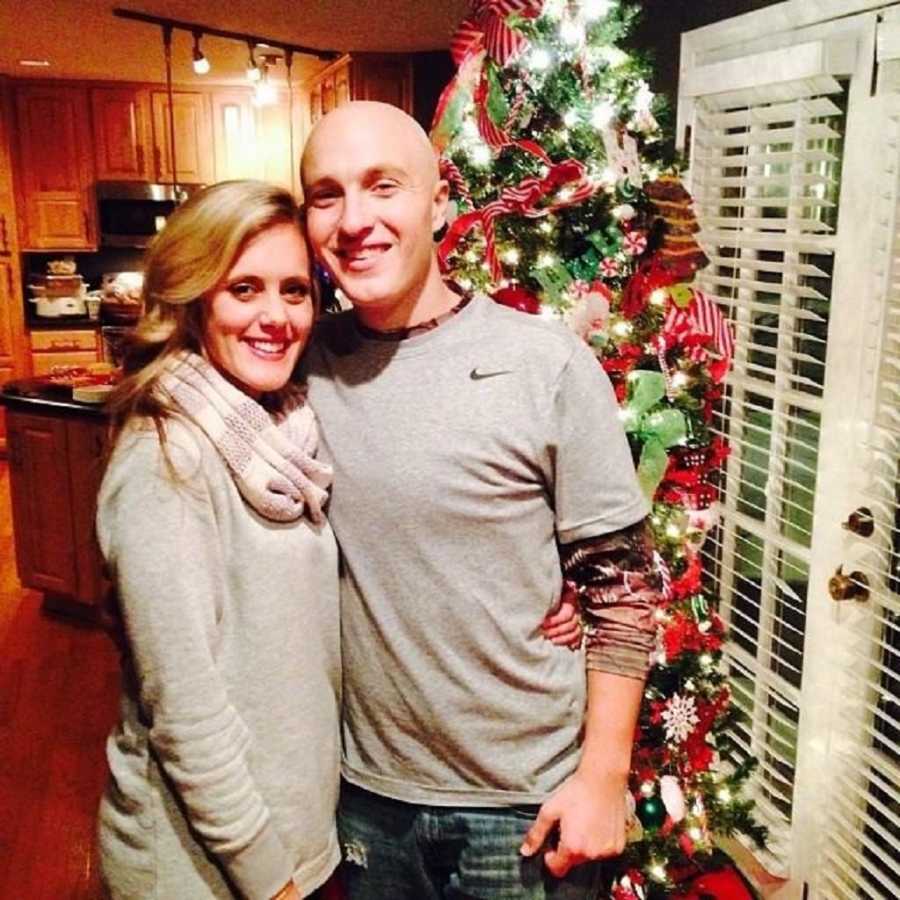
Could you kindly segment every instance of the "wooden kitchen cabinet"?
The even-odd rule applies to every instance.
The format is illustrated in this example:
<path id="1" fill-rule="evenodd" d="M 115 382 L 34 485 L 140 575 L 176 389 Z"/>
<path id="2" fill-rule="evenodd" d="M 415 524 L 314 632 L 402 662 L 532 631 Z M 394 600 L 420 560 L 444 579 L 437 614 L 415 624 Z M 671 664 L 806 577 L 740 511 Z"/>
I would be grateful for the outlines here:
<path id="1" fill-rule="evenodd" d="M 215 90 L 211 98 L 212 105 L 215 160 L 215 181 L 263 177 L 258 151 L 256 120 L 250 90 Z"/>
<path id="2" fill-rule="evenodd" d="M 323 115 L 350 100 L 369 100 L 389 103 L 399 107 L 411 115 L 413 111 L 413 72 L 411 59 L 404 55 L 359 53 L 345 56 L 333 63 L 317 75 L 308 85 L 310 100 L 310 116 L 312 125 Z"/>
<path id="3" fill-rule="evenodd" d="M 96 330 L 79 329 L 77 330 L 34 330 L 30 332 L 31 362 L 32 374 L 37 377 L 50 374 L 55 366 L 84 366 L 98 361 L 98 343 Z"/>
<path id="4" fill-rule="evenodd" d="M 215 169 L 209 94 L 204 93 L 180 91 L 173 94 L 173 108 L 177 183 L 198 184 L 212 183 L 215 179 Z M 164 91 L 151 91 L 151 98 L 154 151 L 155 181 L 170 183 L 174 181 L 171 157 L 169 106 L 168 94 Z"/>
<path id="5" fill-rule="evenodd" d="M 92 616 L 103 599 L 105 588 L 101 559 L 94 535 L 94 520 L 97 494 L 101 480 L 107 428 L 104 418 L 89 415 L 65 417 L 56 414 L 31 413 L 7 409 L 8 425 L 10 479 L 18 576 L 24 586 L 43 591 L 50 606 Z"/>
<path id="6" fill-rule="evenodd" d="M 11 94 L 8 81 L 0 77 L 0 386 L 9 381 L 26 376 L 26 363 L 24 345 L 24 310 L 20 287 L 21 282 L 16 220 L 16 209 L 11 161 L 12 111 Z M 6 451 L 6 439 L 4 417 L 0 412 L 0 454 Z"/>
<path id="7" fill-rule="evenodd" d="M 60 84 L 19 83 L 15 90 L 16 121 L 18 138 L 16 164 L 19 185 L 20 237 L 23 250 L 82 250 L 96 248 L 96 217 L 92 191 L 94 171 L 87 88 Z"/>
<path id="8" fill-rule="evenodd" d="M 22 315 L 21 304 L 16 287 L 13 260 L 8 257 L 0 256 L 0 367 L 6 366 L 12 369 L 17 368 L 21 337 L 20 331 L 15 320 Z"/>
<path id="9" fill-rule="evenodd" d="M 93 87 L 90 92 L 94 143 L 94 155 L 97 180 L 130 181 L 150 182 L 154 179 L 152 130 L 150 107 L 150 93 L 146 89 L 126 87 Z"/>

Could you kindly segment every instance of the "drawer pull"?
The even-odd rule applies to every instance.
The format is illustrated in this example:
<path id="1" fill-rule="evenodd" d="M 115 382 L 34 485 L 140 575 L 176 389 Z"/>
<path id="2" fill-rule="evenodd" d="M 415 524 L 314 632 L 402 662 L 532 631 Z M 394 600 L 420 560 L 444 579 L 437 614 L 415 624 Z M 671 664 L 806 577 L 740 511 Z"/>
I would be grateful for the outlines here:
<path id="1" fill-rule="evenodd" d="M 50 345 L 50 350 L 69 351 L 82 349 L 77 342 L 72 341 L 56 340 L 51 340 Z"/>

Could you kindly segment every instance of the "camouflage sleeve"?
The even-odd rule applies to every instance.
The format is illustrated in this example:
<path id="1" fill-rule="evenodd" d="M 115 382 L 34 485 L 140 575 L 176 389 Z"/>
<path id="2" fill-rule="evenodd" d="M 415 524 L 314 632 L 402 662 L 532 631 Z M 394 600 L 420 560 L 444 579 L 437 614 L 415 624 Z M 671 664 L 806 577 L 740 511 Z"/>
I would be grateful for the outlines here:
<path id="1" fill-rule="evenodd" d="M 649 666 L 649 656 L 654 647 L 656 627 L 654 617 L 660 594 L 660 580 L 655 564 L 653 540 L 646 519 L 633 525 L 607 534 L 562 545 L 560 549 L 564 578 L 572 584 L 579 595 L 586 636 L 587 668 L 638 679 L 645 678 Z"/>

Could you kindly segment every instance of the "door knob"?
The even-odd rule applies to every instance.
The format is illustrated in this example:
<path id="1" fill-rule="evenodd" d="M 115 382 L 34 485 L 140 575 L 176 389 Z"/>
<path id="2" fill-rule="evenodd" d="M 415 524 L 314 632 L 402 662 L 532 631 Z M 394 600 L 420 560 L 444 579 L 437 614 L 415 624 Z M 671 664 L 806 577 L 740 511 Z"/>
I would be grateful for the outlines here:
<path id="1" fill-rule="evenodd" d="M 829 591 L 831 598 L 835 601 L 855 600 L 864 601 L 869 598 L 869 580 L 861 571 L 855 571 L 846 576 L 842 571 L 843 567 L 839 566 L 835 574 L 829 581 Z"/>
<path id="2" fill-rule="evenodd" d="M 842 527 L 862 537 L 870 537 L 874 531 L 874 517 L 871 510 L 867 507 L 860 507 L 851 513 L 846 522 L 842 523 Z"/>

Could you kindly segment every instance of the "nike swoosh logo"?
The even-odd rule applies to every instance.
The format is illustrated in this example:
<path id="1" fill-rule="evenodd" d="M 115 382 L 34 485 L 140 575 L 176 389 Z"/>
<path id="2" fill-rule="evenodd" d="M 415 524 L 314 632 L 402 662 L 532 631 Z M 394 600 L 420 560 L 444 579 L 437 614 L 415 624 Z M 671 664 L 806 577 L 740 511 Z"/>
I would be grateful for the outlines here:
<path id="1" fill-rule="evenodd" d="M 477 368 L 473 368 L 470 373 L 470 378 L 474 381 L 481 380 L 507 374 L 512 374 L 512 370 L 501 370 L 489 372 L 482 372 Z"/>

